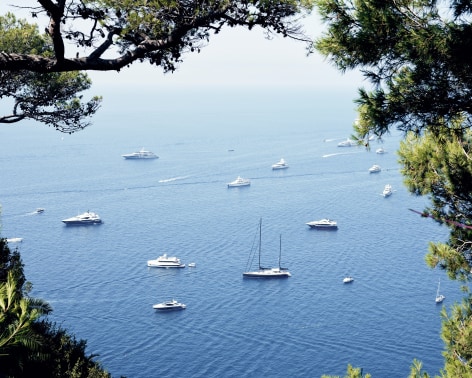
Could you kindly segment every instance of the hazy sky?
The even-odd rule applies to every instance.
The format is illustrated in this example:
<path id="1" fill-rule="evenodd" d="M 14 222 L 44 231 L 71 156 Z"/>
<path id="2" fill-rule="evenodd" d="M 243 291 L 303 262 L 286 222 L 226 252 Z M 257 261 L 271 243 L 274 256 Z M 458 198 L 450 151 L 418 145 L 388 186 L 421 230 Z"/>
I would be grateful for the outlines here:
<path id="1" fill-rule="evenodd" d="M 352 91 L 355 98 L 357 87 L 362 85 L 361 74 L 349 72 L 343 75 L 332 67 L 333 66 L 317 53 L 307 56 L 304 43 L 280 37 L 268 41 L 260 29 L 249 31 L 237 28 L 228 28 L 216 36 L 212 36 L 209 43 L 199 54 L 195 53 L 184 56 L 184 61 L 173 74 L 166 74 L 158 67 L 152 67 L 146 63 L 142 64 L 136 63 L 130 68 L 118 72 L 89 72 L 96 89 L 104 85 L 108 86 L 112 84 L 120 85 L 197 86 L 210 86 L 214 85 L 256 87 L 283 87 L 288 86 L 338 89 Z M 319 37 L 323 27 L 316 13 L 304 20 L 304 28 L 311 36 Z M 7 10 L 14 10 L 4 1 L 0 1 L 0 13 L 4 14 Z M 21 5 L 36 4 L 31 0 L 22 0 Z"/>

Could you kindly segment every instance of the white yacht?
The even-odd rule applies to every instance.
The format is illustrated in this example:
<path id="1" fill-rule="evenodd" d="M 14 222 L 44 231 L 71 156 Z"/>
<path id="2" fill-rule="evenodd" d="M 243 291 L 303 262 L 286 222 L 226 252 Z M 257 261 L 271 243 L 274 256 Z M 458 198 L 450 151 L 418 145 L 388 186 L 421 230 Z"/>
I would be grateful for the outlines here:
<path id="1" fill-rule="evenodd" d="M 126 159 L 156 159 L 159 157 L 152 152 L 147 150 L 146 150 L 143 148 L 139 151 L 128 154 L 121 155 Z"/>
<path id="2" fill-rule="evenodd" d="M 168 301 L 167 301 L 153 305 L 153 309 L 159 310 L 162 311 L 181 310 L 186 308 L 186 305 L 177 301 L 175 299 Z"/>
<path id="3" fill-rule="evenodd" d="M 73 217 L 62 220 L 66 225 L 83 225 L 98 224 L 102 223 L 102 221 L 99 215 L 93 212 L 88 211 L 86 212 Z"/>
<path id="4" fill-rule="evenodd" d="M 329 219 L 320 219 L 322 220 L 313 221 L 306 223 L 310 228 L 323 229 L 337 229 L 337 222 Z"/>
<path id="5" fill-rule="evenodd" d="M 386 197 L 390 196 L 393 192 L 392 190 L 392 186 L 390 184 L 386 184 L 383 191 L 382 195 L 385 197 Z"/>
<path id="6" fill-rule="evenodd" d="M 272 169 L 275 170 L 285 169 L 289 167 L 286 161 L 282 158 L 281 157 L 280 161 L 272 165 Z"/>
<path id="7" fill-rule="evenodd" d="M 180 259 L 176 257 L 170 257 L 166 254 L 163 255 L 158 257 L 157 259 L 153 260 L 148 260 L 147 263 L 148 268 L 149 267 L 164 268 L 184 268 L 186 264 L 182 264 Z"/>
<path id="8" fill-rule="evenodd" d="M 338 142 L 338 147 L 348 147 L 355 146 L 356 144 L 356 142 L 350 139 L 346 139 L 348 140 L 343 141 L 339 143 Z"/>
<path id="9" fill-rule="evenodd" d="M 381 171 L 381 167 L 378 165 L 374 164 L 370 169 L 369 167 L 369 173 L 377 173 Z"/>
<path id="10" fill-rule="evenodd" d="M 234 187 L 249 186 L 251 182 L 250 181 L 249 179 L 245 179 L 239 176 L 238 175 L 237 179 L 227 184 L 228 187 Z"/>

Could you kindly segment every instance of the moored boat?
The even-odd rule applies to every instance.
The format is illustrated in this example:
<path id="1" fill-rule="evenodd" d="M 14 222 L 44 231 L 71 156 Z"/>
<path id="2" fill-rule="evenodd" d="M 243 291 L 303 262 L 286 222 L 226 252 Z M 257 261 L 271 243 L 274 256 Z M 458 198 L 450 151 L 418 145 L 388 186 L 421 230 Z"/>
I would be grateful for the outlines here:
<path id="1" fill-rule="evenodd" d="M 166 311 L 181 310 L 186 308 L 186 305 L 177 301 L 174 298 L 173 300 L 167 301 L 153 305 L 153 309 L 159 310 L 160 311 Z"/>
<path id="2" fill-rule="evenodd" d="M 159 157 L 152 152 L 147 150 L 146 150 L 143 148 L 139 151 L 128 154 L 126 154 L 122 155 L 123 158 L 128 159 L 156 159 Z"/>
<path id="3" fill-rule="evenodd" d="M 306 223 L 310 228 L 321 229 L 337 229 L 337 222 L 333 220 L 327 219 L 320 219 L 322 220 L 313 221 Z"/>
<path id="4" fill-rule="evenodd" d="M 384 197 L 388 197 L 389 196 L 393 193 L 392 188 L 393 187 L 389 184 L 386 184 L 383 190 L 382 194 Z"/>
<path id="5" fill-rule="evenodd" d="M 338 142 L 338 147 L 348 147 L 355 146 L 356 144 L 356 142 L 350 139 L 346 139 L 348 140 L 343 141 L 339 143 Z"/>
<path id="6" fill-rule="evenodd" d="M 247 271 L 243 272 L 243 277 L 254 278 L 287 278 L 291 276 L 291 275 L 287 268 L 282 268 L 280 264 L 281 264 L 281 237 L 280 235 L 278 267 L 266 268 L 261 266 L 261 245 L 262 235 L 261 231 L 262 219 L 259 225 L 259 237 L 258 260 L 258 270 L 251 271 Z"/>
<path id="7" fill-rule="evenodd" d="M 160 256 L 156 259 L 147 261 L 147 266 L 149 267 L 164 268 L 184 268 L 185 264 L 181 263 L 181 260 L 175 256 L 171 257 L 167 256 L 167 254 L 163 254 L 165 255 Z"/>
<path id="8" fill-rule="evenodd" d="M 62 220 L 62 222 L 66 224 L 67 225 L 84 225 L 99 224 L 103 223 L 99 215 L 93 212 L 89 211 L 86 212 L 73 217 Z"/>
<path id="9" fill-rule="evenodd" d="M 435 299 L 435 302 L 438 304 L 443 302 L 445 298 L 446 297 L 442 294 L 440 294 L 440 281 L 439 279 L 437 291 Z"/>
<path id="10" fill-rule="evenodd" d="M 381 171 L 381 167 L 379 165 L 375 164 L 370 168 L 369 169 L 369 173 L 377 173 Z"/>
<path id="11" fill-rule="evenodd" d="M 16 238 L 8 238 L 5 240 L 9 243 L 19 243 L 23 241 L 23 238 L 19 237 L 14 237 Z"/>
<path id="12" fill-rule="evenodd" d="M 286 161 L 282 158 L 281 157 L 280 161 L 272 165 L 272 169 L 274 170 L 287 169 L 289 167 Z"/>
<path id="13" fill-rule="evenodd" d="M 235 180 L 227 184 L 228 187 L 234 187 L 249 186 L 251 183 L 249 179 L 241 178 L 243 177 L 239 176 Z"/>

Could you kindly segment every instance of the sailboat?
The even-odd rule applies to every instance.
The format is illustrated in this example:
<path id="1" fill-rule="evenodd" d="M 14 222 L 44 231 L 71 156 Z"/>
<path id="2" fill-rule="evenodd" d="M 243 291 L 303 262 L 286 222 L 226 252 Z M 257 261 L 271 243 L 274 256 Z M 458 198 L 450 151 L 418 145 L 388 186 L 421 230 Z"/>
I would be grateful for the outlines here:
<path id="1" fill-rule="evenodd" d="M 287 268 L 282 268 L 280 264 L 281 264 L 281 235 L 280 237 L 279 258 L 279 262 L 278 267 L 270 268 L 265 268 L 261 266 L 261 236 L 262 220 L 260 220 L 259 229 L 259 238 L 258 265 L 259 269 L 255 271 L 249 271 L 243 272 L 243 277 L 258 278 L 286 278 L 291 276 L 291 275 Z"/>
<path id="2" fill-rule="evenodd" d="M 442 303 L 445 298 L 445 296 L 441 294 L 440 293 L 440 281 L 439 279 L 438 285 L 435 301 L 437 303 Z"/>

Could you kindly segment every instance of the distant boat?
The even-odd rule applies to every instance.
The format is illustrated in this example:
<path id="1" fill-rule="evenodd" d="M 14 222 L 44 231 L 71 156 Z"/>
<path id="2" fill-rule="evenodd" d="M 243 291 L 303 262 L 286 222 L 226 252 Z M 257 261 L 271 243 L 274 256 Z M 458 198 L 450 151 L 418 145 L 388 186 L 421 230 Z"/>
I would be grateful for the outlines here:
<path id="1" fill-rule="evenodd" d="M 438 285 L 435 301 L 437 303 L 442 303 L 445 298 L 445 296 L 441 294 L 440 293 L 440 281 L 439 279 Z"/>
<path id="2" fill-rule="evenodd" d="M 369 173 L 377 173 L 381 171 L 381 167 L 379 165 L 375 164 L 370 168 L 369 169 Z"/>
<path id="3" fill-rule="evenodd" d="M 343 283 L 352 283 L 354 280 L 352 276 L 347 276 L 343 279 Z"/>
<path id="4" fill-rule="evenodd" d="M 228 188 L 230 187 L 234 187 L 249 186 L 251 183 L 249 179 L 245 179 L 239 176 L 235 180 L 227 184 Z"/>
<path id="5" fill-rule="evenodd" d="M 346 139 L 348 140 L 343 141 L 339 143 L 338 142 L 338 147 L 348 147 L 355 146 L 356 144 L 356 142 L 350 139 Z"/>
<path id="6" fill-rule="evenodd" d="M 172 257 L 167 256 L 167 254 L 158 257 L 157 259 L 153 260 L 148 260 L 147 263 L 148 268 L 149 267 L 162 268 L 184 268 L 186 264 L 182 264 L 180 259 L 174 256 Z"/>
<path id="7" fill-rule="evenodd" d="M 156 159 L 159 157 L 152 152 L 147 150 L 146 150 L 143 148 L 139 151 L 128 154 L 126 154 L 122 155 L 123 158 L 128 159 Z"/>
<path id="8" fill-rule="evenodd" d="M 194 262 L 192 262 L 188 264 L 188 267 L 196 267 L 196 263 Z"/>
<path id="9" fill-rule="evenodd" d="M 393 192 L 392 190 L 392 186 L 390 184 L 386 184 L 382 193 L 383 196 L 386 197 L 390 196 Z"/>
<path id="10" fill-rule="evenodd" d="M 332 230 L 337 229 L 337 222 L 333 220 L 327 219 L 320 219 L 322 220 L 313 221 L 306 223 L 310 228 L 321 229 L 330 229 Z"/>
<path id="11" fill-rule="evenodd" d="M 385 152 L 385 150 L 381 147 L 382 148 L 378 148 L 376 151 L 377 154 L 384 154 Z"/>
<path id="12" fill-rule="evenodd" d="M 272 165 L 272 169 L 274 170 L 287 169 L 289 167 L 286 161 L 282 158 L 281 157 L 280 161 Z"/>
<path id="13" fill-rule="evenodd" d="M 86 212 L 73 217 L 62 220 L 62 222 L 66 224 L 67 225 L 86 225 L 99 224 L 103 223 L 99 215 L 93 212 L 89 211 Z"/>
<path id="14" fill-rule="evenodd" d="M 5 240 L 9 243 L 19 243 L 23 241 L 23 238 L 17 237 L 13 238 L 8 238 Z"/>
<path id="15" fill-rule="evenodd" d="M 279 257 L 279 261 L 278 267 L 270 268 L 266 268 L 261 266 L 261 240 L 262 220 L 260 220 L 259 229 L 259 237 L 258 260 L 258 270 L 254 271 L 249 271 L 243 272 L 243 277 L 254 278 L 287 278 L 291 276 L 291 275 L 287 268 L 281 268 L 281 237 L 280 235 Z"/>
<path id="16" fill-rule="evenodd" d="M 186 305 L 177 301 L 174 298 L 173 300 L 167 301 L 153 305 L 153 309 L 159 310 L 160 311 L 166 311 L 181 310 L 186 308 Z"/>
<path id="17" fill-rule="evenodd" d="M 43 208 L 37 208 L 35 211 L 35 213 L 39 213 L 37 214 L 42 213 L 46 210 Z"/>

